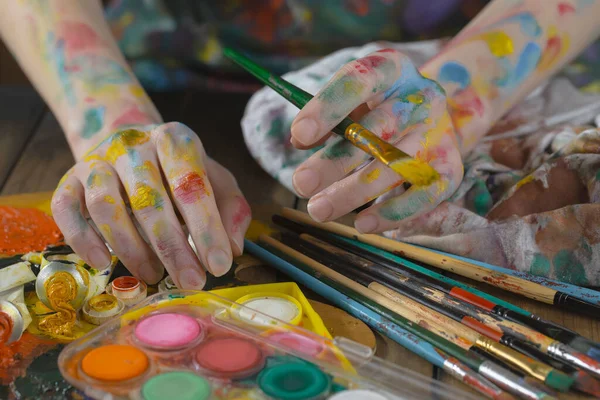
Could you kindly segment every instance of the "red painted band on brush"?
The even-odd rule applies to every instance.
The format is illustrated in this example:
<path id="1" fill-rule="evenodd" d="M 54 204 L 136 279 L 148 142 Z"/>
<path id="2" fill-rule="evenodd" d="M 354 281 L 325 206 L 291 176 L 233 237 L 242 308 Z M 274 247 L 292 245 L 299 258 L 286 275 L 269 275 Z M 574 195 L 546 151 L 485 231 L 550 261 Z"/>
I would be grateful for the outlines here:
<path id="1" fill-rule="evenodd" d="M 489 311 L 492 311 L 496 305 L 493 303 L 483 298 L 458 287 L 453 287 L 450 292 L 453 297 L 457 298 L 475 306 L 483 308 Z"/>
<path id="2" fill-rule="evenodd" d="M 502 339 L 503 333 L 498 331 L 495 329 L 487 326 L 471 317 L 467 316 L 460 321 L 465 325 L 469 327 L 477 332 L 498 342 Z"/>

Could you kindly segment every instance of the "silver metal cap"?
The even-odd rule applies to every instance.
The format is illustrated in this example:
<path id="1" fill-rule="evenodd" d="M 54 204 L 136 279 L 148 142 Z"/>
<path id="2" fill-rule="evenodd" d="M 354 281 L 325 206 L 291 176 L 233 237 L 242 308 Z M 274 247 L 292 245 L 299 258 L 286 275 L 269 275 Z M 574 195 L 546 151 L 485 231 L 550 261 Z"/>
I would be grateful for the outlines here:
<path id="1" fill-rule="evenodd" d="M 11 334 L 6 343 L 8 344 L 19 340 L 24 330 L 24 321 L 20 311 L 12 302 L 4 300 L 0 300 L 0 311 L 5 313 L 11 318 L 13 326 Z"/>

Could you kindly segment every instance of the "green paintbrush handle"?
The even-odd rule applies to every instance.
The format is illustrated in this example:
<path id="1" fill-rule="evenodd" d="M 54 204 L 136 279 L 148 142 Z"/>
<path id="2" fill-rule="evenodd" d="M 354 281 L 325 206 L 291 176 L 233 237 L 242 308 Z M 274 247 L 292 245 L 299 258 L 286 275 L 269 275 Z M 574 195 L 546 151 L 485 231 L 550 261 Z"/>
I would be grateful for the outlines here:
<path id="1" fill-rule="evenodd" d="M 224 48 L 223 52 L 225 56 L 229 58 L 269 87 L 288 100 L 301 110 L 313 97 L 313 96 L 300 88 L 271 73 L 238 52 L 230 48 Z M 332 129 L 337 135 L 345 136 L 346 128 L 355 122 L 349 118 L 346 118 Z"/>

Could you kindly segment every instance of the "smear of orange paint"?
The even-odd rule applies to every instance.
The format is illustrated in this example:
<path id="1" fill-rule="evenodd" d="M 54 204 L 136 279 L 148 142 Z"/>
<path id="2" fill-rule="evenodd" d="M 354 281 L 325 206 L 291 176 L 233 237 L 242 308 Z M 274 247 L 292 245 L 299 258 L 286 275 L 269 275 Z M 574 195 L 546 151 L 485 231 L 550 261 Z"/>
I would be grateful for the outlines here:
<path id="1" fill-rule="evenodd" d="M 26 331 L 19 341 L 6 345 L 0 345 L 0 383 L 7 385 L 13 382 L 16 378 L 25 376 L 28 367 L 36 357 L 50 350 L 56 346 L 56 342 L 50 340 L 37 337 Z"/>
<path id="2" fill-rule="evenodd" d="M 210 194 L 206 187 L 205 178 L 196 172 L 189 172 L 179 180 L 173 189 L 173 192 L 176 198 L 184 204 L 192 204 L 198 201 L 204 197 L 209 196 Z"/>
<path id="3" fill-rule="evenodd" d="M 0 254 L 5 255 L 13 255 L 26 253 L 34 251 L 42 251 L 49 245 L 53 245 L 61 243 L 63 239 L 62 234 L 52 218 L 43 212 L 33 208 L 18 208 L 7 206 L 0 206 Z"/>

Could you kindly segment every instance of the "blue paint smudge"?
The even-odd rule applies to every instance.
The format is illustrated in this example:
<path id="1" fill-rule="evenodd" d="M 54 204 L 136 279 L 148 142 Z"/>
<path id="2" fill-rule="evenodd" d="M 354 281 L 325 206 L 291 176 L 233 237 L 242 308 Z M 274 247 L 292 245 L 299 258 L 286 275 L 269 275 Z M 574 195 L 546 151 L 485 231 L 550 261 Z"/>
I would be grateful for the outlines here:
<path id="1" fill-rule="evenodd" d="M 63 87 L 67 101 L 70 106 L 75 106 L 76 100 L 71 80 L 67 70 L 65 55 L 65 45 L 64 40 L 57 40 L 54 34 L 50 32 L 47 34 L 46 41 L 46 47 L 49 51 L 47 55 L 50 59 L 50 62 L 54 64 L 59 80 Z"/>
<path id="2" fill-rule="evenodd" d="M 438 77 L 438 81 L 442 84 L 450 82 L 460 85 L 460 89 L 464 89 L 471 84 L 469 71 L 462 65 L 458 63 L 454 62 L 446 62 L 442 67 L 439 72 Z"/>
<path id="3" fill-rule="evenodd" d="M 142 164 L 141 157 L 139 152 L 132 148 L 127 148 L 127 153 L 133 167 L 137 167 L 142 166 Z"/>
<path id="4" fill-rule="evenodd" d="M 428 81 L 417 71 L 413 64 L 407 63 L 402 65 L 402 71 L 400 76 L 384 94 L 384 99 L 386 100 L 396 93 L 401 88 L 403 94 L 409 93 L 413 93 L 419 90 L 425 86 L 424 81 Z"/>
<path id="5" fill-rule="evenodd" d="M 86 110 L 84 115 L 85 123 L 81 136 L 86 139 L 89 139 L 101 129 L 103 125 L 105 112 L 106 108 L 103 106 L 98 106 Z"/>
<path id="6" fill-rule="evenodd" d="M 529 42 L 524 48 L 520 55 L 514 68 L 511 64 L 509 59 L 505 58 L 499 59 L 500 64 L 506 72 L 505 76 L 496 80 L 496 84 L 500 87 L 511 88 L 515 88 L 520 84 L 532 73 L 533 73 L 541 57 L 542 51 L 539 45 L 533 42 Z"/>
<path id="7" fill-rule="evenodd" d="M 116 85 L 130 83 L 132 79 L 123 66 L 115 61 L 100 55 L 82 55 L 72 58 L 70 67 L 73 71 L 74 76 L 85 81 L 85 83 L 89 84 L 93 87 L 98 88 L 111 84 Z"/>
<path id="8" fill-rule="evenodd" d="M 527 35 L 531 37 L 538 37 L 543 32 L 532 13 L 527 12 L 517 14 L 504 20 L 492 25 L 494 27 L 504 25 L 508 23 L 518 23 L 522 32 Z"/>

